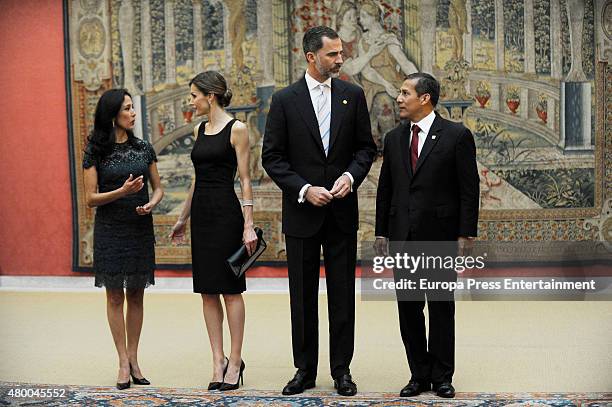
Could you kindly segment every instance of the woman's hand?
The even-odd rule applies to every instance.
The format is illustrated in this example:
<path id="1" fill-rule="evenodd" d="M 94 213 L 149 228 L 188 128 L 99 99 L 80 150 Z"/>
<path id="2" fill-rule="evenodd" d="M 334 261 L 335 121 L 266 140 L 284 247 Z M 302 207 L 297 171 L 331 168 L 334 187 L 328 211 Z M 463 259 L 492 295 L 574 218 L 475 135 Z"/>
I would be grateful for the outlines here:
<path id="1" fill-rule="evenodd" d="M 172 244 L 181 244 L 185 242 L 185 240 L 186 222 L 182 220 L 179 219 L 175 224 L 172 229 L 171 233 L 169 236 L 171 240 Z"/>
<path id="2" fill-rule="evenodd" d="M 128 178 L 124 183 L 121 188 L 120 188 L 124 195 L 129 195 L 135 193 L 139 191 L 143 188 L 144 184 L 143 177 L 142 175 L 133 179 L 132 173 Z"/>
<path id="3" fill-rule="evenodd" d="M 136 207 L 136 211 L 138 215 L 146 215 L 150 214 L 154 207 L 154 206 L 152 203 L 148 202 L 147 204 L 140 206 Z"/>
<path id="4" fill-rule="evenodd" d="M 243 241 L 247 250 L 247 254 L 248 253 L 250 257 L 254 251 L 255 251 L 257 247 L 257 243 L 258 239 L 253 227 L 249 226 L 244 228 L 243 237 Z"/>

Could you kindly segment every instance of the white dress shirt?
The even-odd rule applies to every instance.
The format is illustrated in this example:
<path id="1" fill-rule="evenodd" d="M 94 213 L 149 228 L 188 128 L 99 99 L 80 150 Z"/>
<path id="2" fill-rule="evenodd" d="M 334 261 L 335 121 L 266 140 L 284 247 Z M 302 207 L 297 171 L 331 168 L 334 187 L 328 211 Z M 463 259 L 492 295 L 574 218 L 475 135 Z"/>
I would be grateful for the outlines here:
<path id="1" fill-rule="evenodd" d="M 412 139 L 412 126 L 417 125 L 420 130 L 418 134 L 418 155 L 420 156 L 423 146 L 425 142 L 430 129 L 434 121 L 436 116 L 434 110 L 418 122 L 411 122 L 410 127 L 410 139 L 409 145 L 411 145 Z"/>
<path id="2" fill-rule="evenodd" d="M 321 92 L 320 87 L 321 83 L 322 84 L 328 85 L 324 87 L 327 98 L 327 110 L 331 112 L 331 78 L 329 78 L 323 82 L 319 82 L 315 79 L 306 71 L 305 78 L 310 95 L 312 104 L 316 113 L 317 100 Z"/>

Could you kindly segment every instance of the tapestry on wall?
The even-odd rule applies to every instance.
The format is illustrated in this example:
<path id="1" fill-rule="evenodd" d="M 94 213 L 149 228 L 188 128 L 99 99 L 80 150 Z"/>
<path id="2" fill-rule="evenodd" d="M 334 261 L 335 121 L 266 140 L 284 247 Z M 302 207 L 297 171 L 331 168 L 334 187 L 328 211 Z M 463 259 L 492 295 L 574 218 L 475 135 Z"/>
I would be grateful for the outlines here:
<path id="1" fill-rule="evenodd" d="M 254 183 L 255 223 L 265 230 L 269 246 L 261 260 L 284 263 L 284 238 L 281 232 L 281 193 L 261 167 L 261 143 L 271 94 L 301 77 L 306 67 L 300 40 L 310 26 L 325 24 L 338 30 L 346 56 L 341 77 L 364 88 L 371 118 L 373 135 L 380 151 L 386 133 L 400 122 L 395 98 L 405 75 L 418 71 L 430 72 L 443 83 L 438 113 L 452 120 L 463 121 L 475 134 L 481 194 L 480 240 L 596 240 L 612 246 L 612 69 L 607 65 L 612 55 L 612 0 L 375 0 L 355 1 L 333 0 L 65 0 L 70 89 L 75 237 L 74 262 L 76 269 L 91 267 L 94 211 L 85 206 L 81 162 L 97 99 L 108 87 L 125 87 L 133 94 L 138 117 L 135 135 L 151 142 L 159 158 L 158 165 L 166 195 L 154 212 L 157 265 L 171 267 L 190 266 L 190 246 L 172 246 L 167 235 L 181 210 L 194 174 L 189 154 L 194 143 L 193 128 L 199 121 L 188 106 L 188 82 L 197 72 L 217 69 L 227 78 L 234 95 L 229 111 L 249 126 L 251 149 L 251 177 Z M 360 207 L 359 241 L 373 240 L 376 186 L 382 160 L 380 154 L 359 191 Z"/>

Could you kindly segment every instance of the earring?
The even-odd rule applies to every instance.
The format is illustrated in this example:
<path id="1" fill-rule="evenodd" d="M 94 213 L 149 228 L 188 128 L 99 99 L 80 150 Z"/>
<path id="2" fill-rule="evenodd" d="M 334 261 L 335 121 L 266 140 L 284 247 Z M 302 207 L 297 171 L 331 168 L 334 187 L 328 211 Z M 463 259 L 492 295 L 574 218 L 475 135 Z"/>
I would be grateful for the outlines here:
<path id="1" fill-rule="evenodd" d="M 115 121 L 113 118 L 112 122 L 112 126 L 115 127 Z"/>

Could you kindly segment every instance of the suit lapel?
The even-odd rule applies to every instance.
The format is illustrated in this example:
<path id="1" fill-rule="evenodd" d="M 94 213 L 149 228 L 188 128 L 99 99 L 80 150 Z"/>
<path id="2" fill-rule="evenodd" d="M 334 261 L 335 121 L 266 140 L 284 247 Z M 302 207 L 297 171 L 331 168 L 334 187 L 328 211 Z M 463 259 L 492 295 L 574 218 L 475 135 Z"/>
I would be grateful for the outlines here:
<path id="1" fill-rule="evenodd" d="M 436 117 L 434 120 L 428 134 L 420 154 L 418 158 L 416 167 L 415 174 L 418 173 L 419 169 L 423 164 L 429 154 L 441 136 L 442 124 L 442 120 L 436 113 Z"/>
<path id="2" fill-rule="evenodd" d="M 408 120 L 403 124 L 399 127 L 398 131 L 400 132 L 400 154 L 405 167 L 408 174 L 412 177 L 412 170 L 410 160 L 410 126 L 410 121 Z"/>
<path id="3" fill-rule="evenodd" d="M 297 84 L 297 87 L 293 90 L 297 98 L 297 106 L 299 106 L 298 110 L 301 116 L 315 141 L 320 148 L 320 152 L 324 154 L 323 144 L 322 143 L 317 120 L 309 90 L 307 86 L 304 76 Z M 333 120 L 333 113 L 332 118 Z"/>
<path id="4" fill-rule="evenodd" d="M 342 102 L 346 100 L 343 95 L 346 88 L 344 84 L 340 81 L 332 79 L 331 94 L 331 112 L 330 135 L 330 142 L 328 155 L 331 153 L 332 147 L 337 137 L 347 105 Z"/>

